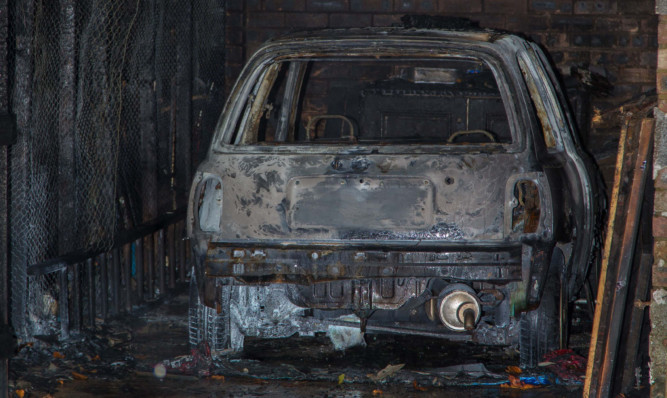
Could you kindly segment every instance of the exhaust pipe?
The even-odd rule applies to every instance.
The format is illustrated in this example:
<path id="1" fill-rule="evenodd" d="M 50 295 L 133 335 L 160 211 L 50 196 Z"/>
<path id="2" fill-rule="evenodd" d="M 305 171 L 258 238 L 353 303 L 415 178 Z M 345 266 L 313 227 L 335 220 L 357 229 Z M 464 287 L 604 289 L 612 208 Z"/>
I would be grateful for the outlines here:
<path id="1" fill-rule="evenodd" d="M 481 305 L 474 290 L 469 286 L 462 284 L 450 284 L 442 291 L 439 296 L 438 314 L 441 322 L 450 329 L 456 331 L 473 331 L 481 316 Z"/>

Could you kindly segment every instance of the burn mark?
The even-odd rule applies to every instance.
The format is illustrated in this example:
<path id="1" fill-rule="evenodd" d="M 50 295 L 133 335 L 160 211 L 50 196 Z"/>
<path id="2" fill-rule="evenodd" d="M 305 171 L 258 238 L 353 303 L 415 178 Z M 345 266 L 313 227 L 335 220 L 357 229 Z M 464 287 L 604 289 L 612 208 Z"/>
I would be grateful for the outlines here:
<path id="1" fill-rule="evenodd" d="M 253 177 L 256 187 L 256 192 L 258 195 L 263 188 L 265 190 L 270 193 L 270 189 L 273 185 L 275 187 L 277 192 L 282 192 L 281 186 L 284 185 L 284 180 L 280 176 L 277 171 L 273 170 L 263 174 L 255 174 Z"/>
<path id="2" fill-rule="evenodd" d="M 384 231 L 370 231 L 356 230 L 343 233 L 340 238 L 343 239 L 363 239 L 386 240 L 454 240 L 459 241 L 464 240 L 464 235 L 462 230 L 456 225 L 444 223 L 438 223 L 426 231 L 410 231 L 406 232 Z"/>

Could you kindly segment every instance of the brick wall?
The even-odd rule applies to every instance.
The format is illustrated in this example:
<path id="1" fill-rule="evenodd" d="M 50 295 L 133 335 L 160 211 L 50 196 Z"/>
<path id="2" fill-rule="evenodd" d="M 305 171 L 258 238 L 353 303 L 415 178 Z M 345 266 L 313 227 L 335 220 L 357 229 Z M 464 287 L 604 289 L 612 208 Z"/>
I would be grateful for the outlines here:
<path id="1" fill-rule="evenodd" d="M 657 0 L 657 8 L 660 15 L 658 33 L 659 46 L 656 81 L 658 94 L 658 109 L 656 113 L 656 126 L 654 142 L 654 185 L 655 189 L 654 202 L 653 232 L 654 240 L 653 288 L 650 312 L 652 327 L 650 341 L 651 373 L 653 384 L 650 396 L 664 398 L 667 394 L 667 122 L 666 118 L 667 106 L 667 0 Z"/>
<path id="2" fill-rule="evenodd" d="M 571 66 L 589 64 L 597 72 L 606 76 L 614 86 L 611 96 L 594 98 L 594 106 L 599 109 L 609 108 L 655 87 L 657 17 L 654 13 L 655 0 L 605 0 L 589 1 L 567 0 L 247 0 L 227 0 L 227 63 L 226 73 L 228 89 L 238 74 L 245 59 L 263 42 L 273 36 L 293 30 L 330 27 L 389 26 L 393 23 L 399 23 L 401 15 L 413 13 L 467 17 L 478 22 L 484 27 L 503 29 L 523 33 L 547 48 L 562 74 L 569 75 Z"/>

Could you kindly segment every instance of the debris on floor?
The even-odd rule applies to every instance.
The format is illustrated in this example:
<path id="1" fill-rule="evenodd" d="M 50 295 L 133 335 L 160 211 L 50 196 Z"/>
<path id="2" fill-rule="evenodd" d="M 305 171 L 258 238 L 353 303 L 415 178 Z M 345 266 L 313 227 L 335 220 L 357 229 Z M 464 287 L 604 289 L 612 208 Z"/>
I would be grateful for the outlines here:
<path id="1" fill-rule="evenodd" d="M 499 396 L 504 387 L 516 389 L 540 388 L 556 397 L 579 387 L 557 385 L 557 380 L 570 381 L 574 378 L 562 370 L 577 372 L 567 367 L 580 361 L 574 352 L 560 352 L 548 358 L 546 366 L 530 371 L 522 371 L 518 366 L 518 358 L 505 348 L 449 342 L 445 340 L 393 335 L 365 335 L 366 347 L 356 346 L 342 351 L 336 350 L 327 335 L 281 339 L 246 339 L 244 352 L 213 358 L 205 345 L 192 351 L 187 342 L 187 297 L 179 296 L 133 315 L 101 322 L 94 331 L 83 332 L 62 343 L 54 336 L 41 336 L 30 344 L 24 344 L 10 366 L 10 380 L 13 396 L 36 397 L 67 397 L 78 391 L 96 392 L 87 396 L 96 396 L 101 391 L 110 391 L 106 396 L 211 396 L 224 383 L 225 391 L 236 391 L 225 396 L 257 396 L 269 394 L 299 396 L 362 396 L 387 397 L 436 396 L 446 390 L 462 397 L 485 396 Z M 345 395 L 350 391 L 362 391 L 358 394 Z"/>
<path id="2" fill-rule="evenodd" d="M 548 353 L 544 355 L 544 361 L 538 365 L 546 369 L 558 377 L 559 381 L 563 383 L 572 383 L 577 384 L 583 382 L 586 371 L 586 358 L 576 354 L 572 349 L 562 349 Z"/>

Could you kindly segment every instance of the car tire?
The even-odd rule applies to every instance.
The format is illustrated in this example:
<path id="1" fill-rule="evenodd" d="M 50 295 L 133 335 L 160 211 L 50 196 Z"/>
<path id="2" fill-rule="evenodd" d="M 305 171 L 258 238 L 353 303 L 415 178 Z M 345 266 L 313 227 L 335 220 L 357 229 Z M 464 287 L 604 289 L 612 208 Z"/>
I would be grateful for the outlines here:
<path id="1" fill-rule="evenodd" d="M 208 307 L 201 301 L 198 285 L 196 279 L 196 271 L 193 269 L 190 282 L 189 299 L 189 315 L 188 326 L 190 347 L 193 349 L 203 349 L 210 352 L 213 356 L 225 351 L 228 351 L 231 346 L 229 306 L 229 300 L 222 300 L 222 313 L 217 313 L 216 309 Z M 223 289 L 230 289 L 226 285 Z M 228 297 L 228 295 L 223 294 L 222 297 Z"/>
<path id="2" fill-rule="evenodd" d="M 559 340 L 560 326 L 559 306 L 560 296 L 560 279 L 557 274 L 551 274 L 546 283 L 541 301 L 537 309 L 523 314 L 520 320 L 520 337 L 519 341 L 520 361 L 521 367 L 526 368 L 532 368 L 537 367 L 545 354 L 559 348 L 560 344 Z"/>

